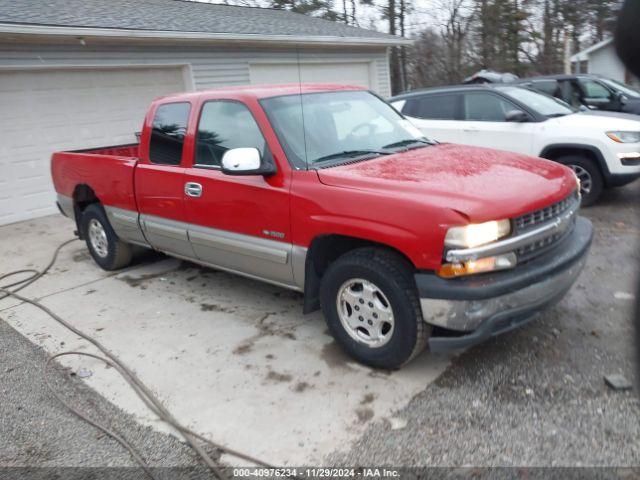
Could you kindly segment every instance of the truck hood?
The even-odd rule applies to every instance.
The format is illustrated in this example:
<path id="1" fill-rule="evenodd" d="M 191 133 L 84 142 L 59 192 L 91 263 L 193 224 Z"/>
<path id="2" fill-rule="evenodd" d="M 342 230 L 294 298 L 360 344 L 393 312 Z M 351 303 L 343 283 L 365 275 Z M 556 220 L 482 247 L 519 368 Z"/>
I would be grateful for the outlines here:
<path id="1" fill-rule="evenodd" d="M 422 202 L 431 206 L 451 209 L 466 216 L 472 223 L 504 218 L 512 218 L 554 203 L 569 195 L 576 187 L 575 176 L 571 170 L 561 165 L 550 161 L 497 150 L 449 144 L 431 146 L 360 162 L 317 170 L 319 180 L 325 185 L 344 188 L 367 190 L 377 194 L 404 196 L 411 201 Z"/>

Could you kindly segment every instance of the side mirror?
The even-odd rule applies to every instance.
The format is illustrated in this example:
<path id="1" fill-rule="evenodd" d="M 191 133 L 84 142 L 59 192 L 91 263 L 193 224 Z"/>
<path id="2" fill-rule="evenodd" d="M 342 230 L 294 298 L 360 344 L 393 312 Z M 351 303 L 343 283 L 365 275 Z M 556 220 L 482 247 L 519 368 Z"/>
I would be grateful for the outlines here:
<path id="1" fill-rule="evenodd" d="M 275 174 L 276 170 L 274 165 L 262 161 L 259 149 L 251 147 L 252 148 L 236 148 L 227 150 L 222 157 L 221 166 L 221 170 L 224 174 L 241 176 L 244 175 L 261 175 L 265 176 Z"/>
<path id="2" fill-rule="evenodd" d="M 520 110 L 512 110 L 507 112 L 505 116 L 505 120 L 508 122 L 519 122 L 517 123 L 527 122 L 529 119 L 529 115 L 526 113 Z"/>
<path id="3" fill-rule="evenodd" d="M 628 98 L 625 94 L 621 92 L 617 92 L 615 95 L 615 99 L 618 104 L 622 106 L 626 104 L 628 99 Z"/>

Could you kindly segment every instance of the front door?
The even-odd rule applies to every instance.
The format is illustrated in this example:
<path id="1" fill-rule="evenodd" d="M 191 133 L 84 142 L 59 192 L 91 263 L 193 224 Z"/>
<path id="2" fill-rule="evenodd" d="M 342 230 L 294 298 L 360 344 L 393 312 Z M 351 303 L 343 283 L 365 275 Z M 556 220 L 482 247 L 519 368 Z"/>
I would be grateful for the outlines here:
<path id="1" fill-rule="evenodd" d="M 583 101 L 588 107 L 601 110 L 615 110 L 615 97 L 614 93 L 600 82 L 596 80 L 587 78 L 579 78 L 579 84 L 583 94 Z"/>
<path id="2" fill-rule="evenodd" d="M 185 171 L 185 210 L 189 228 L 189 237 L 197 258 L 205 263 L 273 282 L 288 285 L 294 285 L 291 258 L 292 247 L 290 230 L 288 178 L 281 170 L 272 176 L 234 176 L 223 174 L 220 168 L 224 152 L 233 148 L 253 147 L 258 149 L 263 157 L 271 156 L 271 152 L 259 127 L 247 106 L 239 101 L 213 100 L 204 103 L 201 110 L 194 148 L 193 165 Z"/>
<path id="3" fill-rule="evenodd" d="M 533 134 L 534 124 L 529 122 L 509 122 L 505 120 L 507 112 L 521 109 L 499 95 L 489 92 L 470 92 L 463 95 L 463 120 L 461 127 L 461 137 L 458 143 L 509 151 L 531 155 L 533 146 Z"/>
<path id="4" fill-rule="evenodd" d="M 141 161 L 136 168 L 135 179 L 136 200 L 140 214 L 140 223 L 147 242 L 157 250 L 192 258 L 194 254 L 188 239 L 184 205 L 184 168 L 182 164 L 184 142 L 191 105 L 187 103 L 170 103 L 161 105 L 155 111 L 150 137 L 148 157 Z"/>

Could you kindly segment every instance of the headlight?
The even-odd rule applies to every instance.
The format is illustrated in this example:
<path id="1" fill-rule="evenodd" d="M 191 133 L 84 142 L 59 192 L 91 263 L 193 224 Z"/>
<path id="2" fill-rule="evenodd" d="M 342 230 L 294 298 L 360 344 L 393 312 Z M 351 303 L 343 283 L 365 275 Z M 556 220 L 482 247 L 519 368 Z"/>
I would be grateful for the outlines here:
<path id="1" fill-rule="evenodd" d="M 626 131 L 614 131 L 610 132 L 605 133 L 609 138 L 618 143 L 640 143 L 640 132 Z"/>
<path id="2" fill-rule="evenodd" d="M 445 239 L 445 247 L 468 248 L 472 248 L 493 242 L 507 235 L 511 232 L 511 222 L 507 219 L 494 221 L 478 224 L 470 224 L 465 226 L 453 227 L 448 230 Z"/>

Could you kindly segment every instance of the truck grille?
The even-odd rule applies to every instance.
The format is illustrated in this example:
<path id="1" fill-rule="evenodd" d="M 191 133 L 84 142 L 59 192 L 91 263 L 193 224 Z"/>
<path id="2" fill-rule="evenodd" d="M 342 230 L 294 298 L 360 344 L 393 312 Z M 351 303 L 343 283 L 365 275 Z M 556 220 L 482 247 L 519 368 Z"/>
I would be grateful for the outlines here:
<path id="1" fill-rule="evenodd" d="M 546 222 L 558 216 L 579 201 L 577 191 L 574 191 L 571 195 L 560 201 L 547 207 L 525 214 L 515 219 L 515 224 L 516 230 L 520 233 L 525 231 L 530 228 Z"/>
<path id="2" fill-rule="evenodd" d="M 575 191 L 564 199 L 547 207 L 523 215 L 514 219 L 515 231 L 515 235 L 524 233 L 556 218 L 580 201 L 578 193 L 579 192 Z M 557 243 L 569 233 L 571 229 L 566 232 L 551 236 L 525 246 L 515 251 L 517 255 L 520 263 L 531 259 L 549 250 Z"/>

